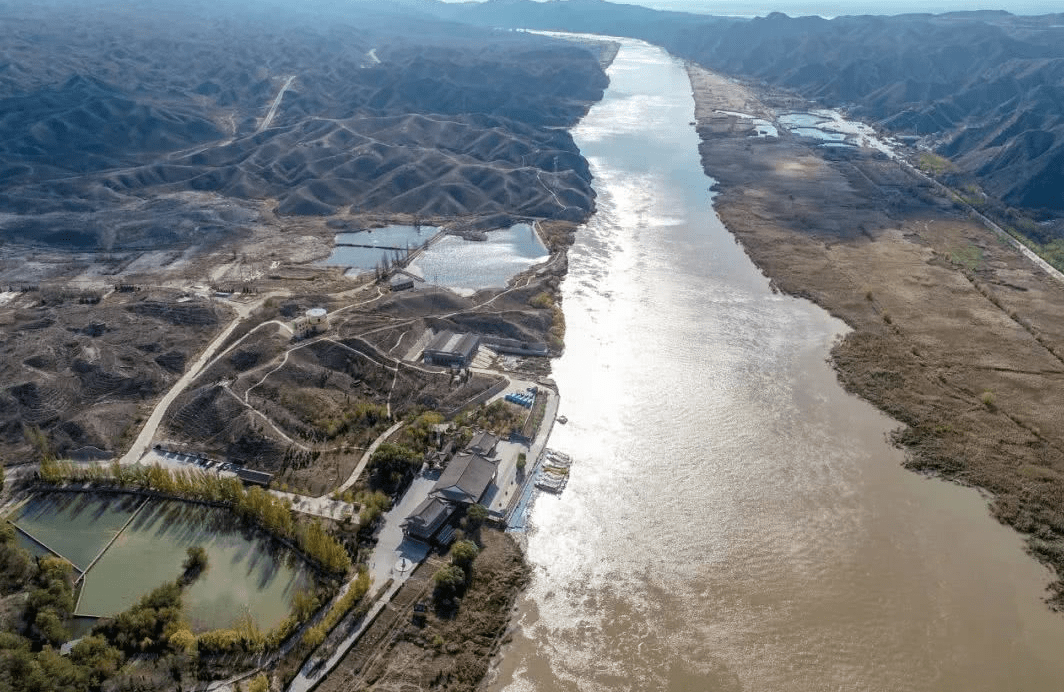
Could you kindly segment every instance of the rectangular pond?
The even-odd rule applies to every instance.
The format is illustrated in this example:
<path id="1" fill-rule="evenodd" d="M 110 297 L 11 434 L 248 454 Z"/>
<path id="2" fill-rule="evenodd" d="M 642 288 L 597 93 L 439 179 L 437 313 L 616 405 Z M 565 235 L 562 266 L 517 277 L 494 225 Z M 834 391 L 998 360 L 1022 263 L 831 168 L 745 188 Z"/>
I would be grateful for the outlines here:
<path id="1" fill-rule="evenodd" d="M 460 294 L 469 295 L 480 289 L 505 287 L 510 278 L 534 265 L 548 260 L 550 255 L 531 225 L 522 222 L 507 229 L 487 232 L 485 241 L 466 240 L 456 236 L 443 237 L 418 256 L 408 267 L 409 271 L 421 277 L 428 283 L 449 288 Z"/>
<path id="2" fill-rule="evenodd" d="M 144 498 L 117 494 L 54 493 L 35 497 L 13 518 L 16 525 L 84 569 L 121 529 L 119 536 L 86 574 L 76 614 L 106 617 L 125 610 L 150 590 L 179 576 L 187 547 L 202 545 L 208 553 L 208 570 L 184 592 L 185 615 L 195 631 L 226 627 L 247 614 L 264 631 L 288 616 L 295 593 L 313 587 L 312 575 L 301 558 L 261 532 L 242 531 L 237 520 L 225 509 L 169 500 L 150 500 L 137 512 Z"/>
<path id="3" fill-rule="evenodd" d="M 32 540 L 19 531 L 18 537 L 19 545 L 37 555 L 54 552 L 67 559 L 79 570 L 84 570 L 106 544 L 130 518 L 143 499 L 133 495 L 111 495 L 105 500 L 101 496 L 84 493 L 49 493 L 35 496 L 22 506 L 13 519 L 15 525 L 33 537 Z"/>

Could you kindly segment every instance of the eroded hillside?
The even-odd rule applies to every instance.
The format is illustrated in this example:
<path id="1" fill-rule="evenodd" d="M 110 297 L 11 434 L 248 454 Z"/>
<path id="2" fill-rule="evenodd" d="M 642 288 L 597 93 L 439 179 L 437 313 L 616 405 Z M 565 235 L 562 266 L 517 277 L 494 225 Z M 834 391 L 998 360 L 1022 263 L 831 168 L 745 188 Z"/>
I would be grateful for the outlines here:
<path id="1" fill-rule="evenodd" d="M 322 23 L 313 13 L 269 8 L 248 17 L 227 14 L 224 2 L 195 18 L 164 6 L 129 16 L 121 9 L 90 9 L 15 8 L 0 26 L 3 68 L 0 72 L 0 150 L 4 183 L 0 191 L 0 237 L 10 244 L 105 252 L 218 244 L 263 224 L 285 225 L 285 219 L 382 213 L 437 218 L 505 213 L 526 218 L 581 220 L 594 206 L 589 173 L 566 129 L 600 96 L 608 81 L 595 55 L 581 47 L 534 35 L 493 32 L 426 19 L 394 21 L 383 11 L 360 6 Z"/>

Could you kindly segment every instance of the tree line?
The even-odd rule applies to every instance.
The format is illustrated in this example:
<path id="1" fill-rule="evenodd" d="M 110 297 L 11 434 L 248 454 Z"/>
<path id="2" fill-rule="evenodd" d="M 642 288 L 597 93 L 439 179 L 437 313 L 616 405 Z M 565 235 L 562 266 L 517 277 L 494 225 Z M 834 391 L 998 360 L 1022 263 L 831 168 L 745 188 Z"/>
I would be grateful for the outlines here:
<path id="1" fill-rule="evenodd" d="M 258 526 L 270 534 L 289 542 L 312 561 L 327 571 L 336 574 L 346 573 L 353 565 L 350 556 L 341 542 L 327 532 L 318 519 L 309 521 L 299 519 L 288 501 L 277 497 L 256 486 L 246 489 L 237 478 L 223 478 L 201 470 L 171 470 L 158 465 L 121 465 L 116 461 L 109 466 L 78 467 L 72 464 L 45 459 L 40 466 L 37 478 L 44 483 L 57 486 L 71 481 L 132 490 L 145 490 L 176 498 L 211 503 L 230 508 L 236 516 L 248 524 Z"/>

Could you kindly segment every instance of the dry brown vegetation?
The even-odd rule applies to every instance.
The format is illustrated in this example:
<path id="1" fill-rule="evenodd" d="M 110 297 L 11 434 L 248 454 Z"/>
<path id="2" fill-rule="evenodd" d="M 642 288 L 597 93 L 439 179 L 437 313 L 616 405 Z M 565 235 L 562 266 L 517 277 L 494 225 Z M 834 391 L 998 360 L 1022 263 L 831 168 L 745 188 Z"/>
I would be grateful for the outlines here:
<path id="1" fill-rule="evenodd" d="M 702 155 L 707 174 L 718 181 L 716 207 L 725 224 L 779 290 L 812 299 L 854 329 L 831 352 L 841 383 L 902 423 L 894 438 L 908 450 L 908 466 L 991 491 L 994 516 L 1027 535 L 1030 550 L 1064 576 L 1064 427 L 1064 323 L 1060 319 L 1064 286 L 1042 272 L 991 231 L 962 214 L 923 181 L 883 157 L 862 153 L 832 154 L 793 138 L 753 140 L 741 120 L 713 112 L 717 109 L 770 115 L 774 106 L 795 107 L 795 102 L 761 95 L 692 66 Z M 1064 581 L 1053 584 L 1052 605 L 1064 606 Z"/>
<path id="2" fill-rule="evenodd" d="M 192 387 L 174 402 L 169 421 L 171 436 L 198 445 L 253 466 L 276 472 L 288 472 L 284 481 L 313 492 L 324 492 L 330 483 L 341 482 L 367 446 L 395 420 L 416 409 L 447 409 L 468 400 L 494 383 L 490 377 L 475 376 L 464 382 L 453 382 L 450 374 L 402 362 L 339 325 L 323 335 L 294 341 L 282 329 L 271 324 L 249 336 L 201 376 Z M 323 463 L 331 463 L 338 476 L 326 479 L 321 472 Z M 313 468 L 313 474 L 299 474 L 298 470 Z"/>
<path id="3" fill-rule="evenodd" d="M 317 688 L 323 692 L 360 689 L 395 692 L 411 689 L 430 690 L 471 691 L 477 688 L 506 630 L 514 600 L 528 578 L 528 569 L 521 552 L 511 536 L 495 531 L 483 530 L 480 535 L 484 545 L 473 564 L 471 583 L 462 597 L 456 615 L 442 616 L 429 607 L 422 621 L 415 622 L 413 608 L 415 602 L 431 603 L 432 575 L 442 563 L 430 561 L 421 566 L 371 628 L 341 662 L 338 668 Z"/>
<path id="4" fill-rule="evenodd" d="M 230 316 L 226 308 L 199 298 L 178 303 L 179 293 L 157 289 L 128 293 L 110 293 L 98 303 L 84 303 L 82 294 L 45 287 L 40 290 L 17 294 L 0 309 L 0 429 L 0 458 L 25 462 L 49 454 L 66 455 L 88 447 L 114 451 L 127 444 L 143 420 L 146 407 L 174 383 L 186 366 Z"/>

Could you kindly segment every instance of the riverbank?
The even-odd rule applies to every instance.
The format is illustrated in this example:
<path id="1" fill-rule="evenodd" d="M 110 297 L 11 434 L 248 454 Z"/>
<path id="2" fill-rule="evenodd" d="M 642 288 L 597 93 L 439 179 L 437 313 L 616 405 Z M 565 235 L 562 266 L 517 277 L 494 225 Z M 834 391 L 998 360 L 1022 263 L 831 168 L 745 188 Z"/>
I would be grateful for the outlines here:
<path id="1" fill-rule="evenodd" d="M 513 603 L 527 582 L 530 568 L 513 537 L 495 530 L 482 530 L 481 537 L 483 547 L 473 564 L 471 582 L 456 613 L 438 611 L 430 605 L 425 611 L 414 611 L 417 603 L 429 604 L 432 600 L 433 574 L 443 563 L 437 559 L 421 565 L 317 690 L 325 692 L 353 689 L 422 689 L 473 690 L 477 688 L 507 631 Z"/>
<path id="2" fill-rule="evenodd" d="M 728 113 L 738 112 L 770 119 L 779 113 L 811 106 L 786 96 L 751 89 L 689 64 L 703 168 L 716 182 L 714 204 L 721 219 L 777 290 L 815 302 L 853 329 L 834 345 L 831 361 L 843 385 L 901 423 L 892 439 L 907 450 L 907 467 L 988 491 L 994 516 L 1026 535 L 1029 551 L 1057 572 L 1048 600 L 1053 608 L 1064 607 L 1064 439 L 1059 421 L 1064 413 L 1064 326 L 1058 318 L 1064 287 L 902 165 L 868 150 L 829 149 L 780 129 L 779 137 L 750 137 L 750 121 Z"/>

